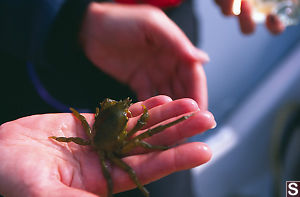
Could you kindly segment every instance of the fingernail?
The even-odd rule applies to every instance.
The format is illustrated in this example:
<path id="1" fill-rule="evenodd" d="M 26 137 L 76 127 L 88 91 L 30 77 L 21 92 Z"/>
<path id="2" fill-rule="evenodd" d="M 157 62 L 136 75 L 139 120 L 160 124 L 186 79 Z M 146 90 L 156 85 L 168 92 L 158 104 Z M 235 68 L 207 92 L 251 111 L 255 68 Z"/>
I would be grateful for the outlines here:
<path id="1" fill-rule="evenodd" d="M 215 120 L 214 119 L 214 123 L 212 127 L 210 128 L 212 129 L 216 128 L 217 124 Z"/>
<path id="2" fill-rule="evenodd" d="M 210 60 L 209 55 L 205 52 L 198 50 L 197 49 L 195 56 L 196 54 L 197 59 L 198 59 L 203 63 L 208 63 Z"/>
<path id="3" fill-rule="evenodd" d="M 209 55 L 205 52 L 193 46 L 193 47 L 190 48 L 189 51 L 192 56 L 194 57 L 192 58 L 198 61 L 201 61 L 201 63 L 206 63 L 210 61 Z"/>
<path id="4" fill-rule="evenodd" d="M 212 113 L 208 111 L 206 111 L 205 113 L 204 111 L 204 116 L 206 116 L 207 117 L 209 121 L 209 125 L 211 125 L 210 129 L 212 129 L 216 128 L 217 124 L 214 117 Z"/>
<path id="5" fill-rule="evenodd" d="M 206 62 L 205 63 L 209 62 L 210 60 L 210 58 L 208 54 L 204 52 L 203 53 L 203 58 L 204 58 Z"/>

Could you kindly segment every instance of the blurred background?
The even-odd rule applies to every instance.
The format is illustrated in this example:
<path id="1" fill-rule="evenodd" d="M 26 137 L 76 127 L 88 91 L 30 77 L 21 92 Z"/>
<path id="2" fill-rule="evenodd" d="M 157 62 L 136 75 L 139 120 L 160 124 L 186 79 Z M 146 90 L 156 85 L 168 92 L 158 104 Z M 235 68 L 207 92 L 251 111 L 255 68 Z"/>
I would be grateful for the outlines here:
<path id="1" fill-rule="evenodd" d="M 257 26 L 256 33 L 249 35 L 241 35 L 237 19 L 232 17 L 225 18 L 213 1 L 203 1 L 197 0 L 194 6 L 200 22 L 201 41 L 199 47 L 210 55 L 211 60 L 205 67 L 208 82 L 209 100 L 210 109 L 214 114 L 218 124 L 217 128 L 195 137 L 191 140 L 198 141 L 203 141 L 209 144 L 214 154 L 212 160 L 206 164 L 192 170 L 193 180 L 193 187 L 197 196 L 214 197 L 262 197 L 285 196 L 285 181 L 292 180 L 300 180 L 300 153 L 299 149 L 300 139 L 300 49 L 300 25 L 288 27 L 286 31 L 280 35 L 276 36 L 271 35 L 262 24 Z"/>

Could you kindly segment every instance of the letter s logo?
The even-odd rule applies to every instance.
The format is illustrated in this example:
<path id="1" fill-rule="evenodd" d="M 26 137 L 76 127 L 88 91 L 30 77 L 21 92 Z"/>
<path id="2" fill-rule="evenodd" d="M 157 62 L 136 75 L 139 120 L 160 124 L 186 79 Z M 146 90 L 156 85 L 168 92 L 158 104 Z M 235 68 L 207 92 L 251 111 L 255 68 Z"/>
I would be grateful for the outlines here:
<path id="1" fill-rule="evenodd" d="M 298 187 L 297 183 L 293 182 L 294 183 L 289 183 L 288 186 L 288 190 L 289 188 L 288 194 L 292 196 L 296 196 L 298 193 L 299 192 L 297 188 Z"/>

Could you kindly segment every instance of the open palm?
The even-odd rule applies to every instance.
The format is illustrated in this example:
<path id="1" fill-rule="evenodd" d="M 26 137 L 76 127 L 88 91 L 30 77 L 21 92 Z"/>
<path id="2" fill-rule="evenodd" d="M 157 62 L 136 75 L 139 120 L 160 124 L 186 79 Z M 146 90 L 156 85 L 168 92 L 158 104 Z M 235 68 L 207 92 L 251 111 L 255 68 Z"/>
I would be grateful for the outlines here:
<path id="1" fill-rule="evenodd" d="M 194 99 L 199 105 L 200 109 L 207 109 L 207 104 L 206 79 L 202 65 L 208 60 L 208 56 L 193 45 L 175 23 L 170 20 L 160 9 L 154 7 L 142 5 L 136 6 L 122 5 L 107 3 L 91 3 L 89 7 L 81 29 L 80 37 L 82 46 L 87 57 L 99 68 L 119 81 L 128 85 L 134 90 L 140 100 L 144 100 L 152 96 L 159 94 L 167 95 L 175 99 L 187 97 Z"/>
<path id="2" fill-rule="evenodd" d="M 0 158 L 1 162 L 0 173 L 0 193 L 10 196 L 88 196 L 105 195 L 107 191 L 106 182 L 102 174 L 98 156 L 90 147 L 82 146 L 72 143 L 60 143 L 47 138 L 50 136 L 65 136 L 69 137 L 74 136 L 86 138 L 82 127 L 79 121 L 70 114 L 65 113 L 63 114 L 52 114 L 36 115 L 23 118 L 3 124 L 0 131 Z M 188 99 L 184 99 L 173 101 L 168 97 L 164 96 L 157 96 L 140 103 L 133 104 L 130 108 L 132 112 L 133 116 L 129 121 L 128 127 L 132 126 L 137 118 L 143 111 L 141 104 L 144 104 L 149 110 L 150 117 L 148 126 L 151 126 L 161 122 L 169 121 L 184 114 L 196 111 L 195 115 L 183 122 L 164 131 L 150 138 L 148 142 L 153 144 L 170 145 L 176 144 L 183 139 L 199 133 L 211 128 L 215 125 L 213 117 L 209 112 L 204 111 L 200 111 L 195 101 Z M 154 152 L 148 153 L 138 150 L 123 158 L 136 172 L 141 182 L 145 184 L 158 179 L 173 172 L 194 167 L 206 162 L 210 159 L 211 154 L 207 146 L 202 143 L 189 143 L 171 148 L 165 151 Z M 114 192 L 120 192 L 136 187 L 130 179 L 127 173 L 116 167 L 111 166 L 111 172 L 114 184 Z M 84 114 L 89 124 L 93 123 L 94 114 Z"/>

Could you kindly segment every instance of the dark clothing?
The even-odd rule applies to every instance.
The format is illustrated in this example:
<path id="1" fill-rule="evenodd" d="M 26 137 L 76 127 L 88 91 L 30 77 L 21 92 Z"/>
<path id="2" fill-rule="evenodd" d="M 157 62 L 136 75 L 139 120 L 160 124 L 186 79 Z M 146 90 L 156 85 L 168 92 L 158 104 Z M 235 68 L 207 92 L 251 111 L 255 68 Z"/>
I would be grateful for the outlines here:
<path id="1" fill-rule="evenodd" d="M 97 69 L 84 56 L 77 43 L 77 36 L 83 16 L 90 0 L 1 0 L 0 5 L 0 61 L 2 72 L 1 81 L 1 124 L 21 117 L 39 113 L 60 112 L 67 111 L 67 107 L 71 106 L 75 108 L 93 112 L 97 103 L 107 97 L 118 100 L 129 96 L 135 99 L 135 94 L 125 85 L 118 82 Z M 171 196 L 175 197 L 192 196 L 189 172 L 185 171 L 167 177 L 147 186 L 153 196 Z M 185 32 L 193 42 L 197 43 L 197 23 L 192 10 L 192 0 L 187 0 L 179 7 L 166 12 Z M 124 196 L 141 196 L 139 191 L 134 190 L 117 195 Z"/>

